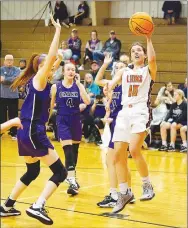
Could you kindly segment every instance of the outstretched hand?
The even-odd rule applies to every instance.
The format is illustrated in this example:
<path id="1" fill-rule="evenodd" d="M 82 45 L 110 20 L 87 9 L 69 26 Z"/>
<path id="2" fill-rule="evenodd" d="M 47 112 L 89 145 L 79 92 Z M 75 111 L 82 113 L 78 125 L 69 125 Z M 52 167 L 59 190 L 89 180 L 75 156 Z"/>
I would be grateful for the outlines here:
<path id="1" fill-rule="evenodd" d="M 59 22 L 59 19 L 57 19 L 57 22 L 55 21 L 53 16 L 54 15 L 50 14 L 51 22 L 54 26 L 56 29 L 61 29 L 61 26 Z"/>
<path id="2" fill-rule="evenodd" d="M 106 53 L 104 60 L 104 64 L 108 64 L 108 65 L 112 62 L 113 58 L 111 53 Z"/>

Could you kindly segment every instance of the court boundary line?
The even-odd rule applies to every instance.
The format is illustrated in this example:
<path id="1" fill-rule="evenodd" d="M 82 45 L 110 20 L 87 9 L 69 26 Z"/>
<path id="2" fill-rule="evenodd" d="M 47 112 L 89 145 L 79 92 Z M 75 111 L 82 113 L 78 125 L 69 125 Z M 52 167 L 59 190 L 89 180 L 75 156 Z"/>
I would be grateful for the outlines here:
<path id="1" fill-rule="evenodd" d="M 104 213 L 100 214 L 93 213 L 89 212 L 86 212 L 74 210 L 69 209 L 61 208 L 50 206 L 46 206 L 46 208 L 47 208 L 63 211 L 72 212 L 82 214 L 94 216 L 97 216 L 107 218 L 114 219 L 125 220 L 131 222 L 140 223 L 145 224 L 158 226 L 162 227 L 173 228 L 184 228 L 182 227 L 176 226 L 172 226 L 163 224 L 148 222 L 138 220 L 122 218 L 118 217 L 115 217 L 105 216 Z M 28 205 L 31 205 L 31 203 L 24 202 L 18 201 L 15 202 Z M 5 200 L 7 199 L 1 198 L 1 200 Z"/>

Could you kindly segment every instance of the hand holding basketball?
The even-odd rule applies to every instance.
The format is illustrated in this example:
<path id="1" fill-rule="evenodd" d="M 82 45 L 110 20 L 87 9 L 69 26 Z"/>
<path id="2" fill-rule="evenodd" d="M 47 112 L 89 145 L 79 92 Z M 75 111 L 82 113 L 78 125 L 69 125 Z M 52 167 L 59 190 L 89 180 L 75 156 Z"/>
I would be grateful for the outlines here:
<path id="1" fill-rule="evenodd" d="M 129 20 L 129 27 L 132 33 L 138 36 L 145 36 L 150 37 L 152 34 L 154 29 L 154 25 L 152 19 L 149 14 L 148 14 L 144 12 L 138 12 L 134 14 L 133 14 Z"/>

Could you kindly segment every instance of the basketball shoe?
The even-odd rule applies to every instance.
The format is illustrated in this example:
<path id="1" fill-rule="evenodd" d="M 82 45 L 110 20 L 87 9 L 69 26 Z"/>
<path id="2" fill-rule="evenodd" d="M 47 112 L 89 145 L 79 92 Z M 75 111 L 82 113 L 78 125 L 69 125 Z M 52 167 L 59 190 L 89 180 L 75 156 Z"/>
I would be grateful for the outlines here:
<path id="1" fill-rule="evenodd" d="M 113 199 L 111 195 L 112 194 L 108 195 L 104 197 L 104 201 L 103 199 L 102 201 L 97 203 L 97 207 L 98 206 L 102 208 L 112 208 L 116 205 L 117 201 L 118 200 Z"/>
<path id="2" fill-rule="evenodd" d="M 133 195 L 128 189 L 126 194 L 121 194 L 123 193 L 118 192 L 118 198 L 117 202 L 112 211 L 112 213 L 117 213 L 123 210 L 128 203 L 130 203 L 130 201 L 132 201 L 134 196 Z"/>
<path id="3" fill-rule="evenodd" d="M 151 200 L 155 195 L 153 188 L 151 184 L 152 183 L 144 183 L 143 186 L 143 195 L 141 196 L 140 201 L 144 201 Z"/>
<path id="4" fill-rule="evenodd" d="M 4 207 L 0 206 L 0 217 L 4 217 L 15 216 L 21 215 L 21 212 L 17 210 L 13 207 L 9 208 L 10 209 L 6 208 L 9 210 L 5 210 Z"/>
<path id="5" fill-rule="evenodd" d="M 53 224 L 53 220 L 47 215 L 48 213 L 48 212 L 44 207 L 40 208 L 34 208 L 32 204 L 32 206 L 26 210 L 27 215 L 38 220 L 42 223 L 46 225 L 51 225 Z"/>

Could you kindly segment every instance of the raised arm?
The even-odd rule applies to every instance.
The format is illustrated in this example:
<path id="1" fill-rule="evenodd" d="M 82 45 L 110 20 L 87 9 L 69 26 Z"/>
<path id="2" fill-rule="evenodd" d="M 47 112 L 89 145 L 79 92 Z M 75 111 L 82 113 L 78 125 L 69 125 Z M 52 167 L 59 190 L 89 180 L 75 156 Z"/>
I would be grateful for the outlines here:
<path id="1" fill-rule="evenodd" d="M 147 42 L 147 49 L 148 63 L 149 69 L 151 76 L 152 80 L 155 81 L 156 77 L 157 70 L 156 57 L 155 51 L 151 40 L 151 36 L 146 36 Z"/>
<path id="2" fill-rule="evenodd" d="M 58 56 L 54 64 L 53 65 L 53 71 L 55 72 L 58 68 L 63 59 L 63 55 L 59 53 L 58 52 Z"/>
<path id="3" fill-rule="evenodd" d="M 125 69 L 126 68 L 123 68 L 119 70 L 116 74 L 111 82 L 108 87 L 109 92 L 110 92 L 114 89 L 116 85 L 120 83 L 122 80 L 122 76 Z"/>
<path id="4" fill-rule="evenodd" d="M 108 80 L 104 79 L 103 78 L 105 71 L 110 63 L 112 62 L 112 56 L 111 54 L 107 54 L 105 57 L 103 64 L 99 70 L 96 76 L 95 81 L 96 84 L 103 87 L 109 82 L 112 80 Z"/>
<path id="5" fill-rule="evenodd" d="M 47 83 L 48 77 L 48 75 L 51 70 L 56 59 L 57 51 L 58 51 L 59 41 L 61 29 L 61 27 L 59 23 L 59 20 L 57 20 L 57 24 L 54 20 L 52 14 L 50 14 L 52 23 L 56 29 L 55 34 L 53 39 L 47 56 L 46 57 L 44 64 L 39 70 L 35 76 L 33 80 L 33 84 L 36 89 L 39 90 L 43 90 L 45 87 Z"/>

